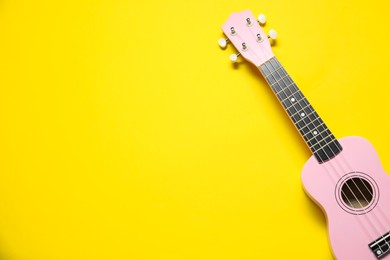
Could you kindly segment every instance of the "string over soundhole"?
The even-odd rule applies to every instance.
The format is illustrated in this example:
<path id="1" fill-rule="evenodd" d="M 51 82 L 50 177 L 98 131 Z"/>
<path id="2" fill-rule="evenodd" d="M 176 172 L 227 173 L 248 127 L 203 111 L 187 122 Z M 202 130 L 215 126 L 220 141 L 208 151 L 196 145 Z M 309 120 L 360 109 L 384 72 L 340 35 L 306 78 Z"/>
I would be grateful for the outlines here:
<path id="1" fill-rule="evenodd" d="M 378 187 L 374 180 L 368 175 L 364 173 L 360 172 L 351 172 L 351 173 L 344 175 L 338 182 L 336 186 L 336 199 L 338 203 L 343 209 L 349 213 L 356 215 L 366 214 L 372 210 L 377 204 L 380 196 Z"/>
<path id="2" fill-rule="evenodd" d="M 345 204 L 351 208 L 358 209 L 364 208 L 370 204 L 372 200 L 373 196 L 373 190 L 371 186 L 367 181 L 362 178 L 358 177 L 348 179 L 343 185 L 342 188 L 342 198 Z"/>

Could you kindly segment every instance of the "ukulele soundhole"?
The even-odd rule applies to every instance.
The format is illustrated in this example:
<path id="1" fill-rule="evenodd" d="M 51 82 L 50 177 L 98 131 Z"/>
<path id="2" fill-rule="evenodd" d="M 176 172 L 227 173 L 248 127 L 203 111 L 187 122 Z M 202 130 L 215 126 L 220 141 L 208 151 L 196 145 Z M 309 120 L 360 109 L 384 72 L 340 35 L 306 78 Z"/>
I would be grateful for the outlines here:
<path id="1" fill-rule="evenodd" d="M 357 172 L 353 172 L 343 176 L 338 182 L 336 186 L 336 199 L 338 203 L 343 209 L 349 213 L 356 215 L 360 215 L 365 214 L 372 210 L 376 205 L 379 199 L 379 194 L 377 185 L 373 179 L 368 175 L 363 173 Z"/>
<path id="2" fill-rule="evenodd" d="M 344 203 L 349 207 L 355 209 L 360 209 L 365 207 L 369 205 L 373 198 L 373 189 L 369 182 L 362 178 L 358 177 L 354 177 L 349 179 L 345 181 L 341 189 L 341 195 Z"/>

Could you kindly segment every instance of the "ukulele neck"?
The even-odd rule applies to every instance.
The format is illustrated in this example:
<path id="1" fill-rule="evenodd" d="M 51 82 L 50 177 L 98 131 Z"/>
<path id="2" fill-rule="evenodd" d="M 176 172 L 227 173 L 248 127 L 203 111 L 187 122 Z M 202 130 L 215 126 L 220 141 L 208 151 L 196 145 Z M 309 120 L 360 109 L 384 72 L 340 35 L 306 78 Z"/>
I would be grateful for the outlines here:
<path id="1" fill-rule="evenodd" d="M 323 163 L 337 156 L 342 150 L 342 148 L 340 144 L 331 132 L 303 94 L 277 59 L 273 57 L 258 67 L 285 110 L 289 116 L 299 132 L 309 148 L 319 163 Z"/>

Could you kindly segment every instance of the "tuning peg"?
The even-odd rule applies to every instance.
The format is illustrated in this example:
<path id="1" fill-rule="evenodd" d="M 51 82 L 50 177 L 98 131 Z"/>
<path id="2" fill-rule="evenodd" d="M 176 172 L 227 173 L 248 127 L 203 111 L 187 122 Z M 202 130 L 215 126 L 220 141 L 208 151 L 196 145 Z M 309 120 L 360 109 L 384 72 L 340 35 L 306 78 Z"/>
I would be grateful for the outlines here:
<path id="1" fill-rule="evenodd" d="M 276 40 L 277 36 L 277 34 L 276 30 L 271 29 L 269 32 L 268 38 L 272 38 L 270 39 Z"/>
<path id="2" fill-rule="evenodd" d="M 225 48 L 226 47 L 228 42 L 229 42 L 229 39 L 228 38 L 224 39 L 226 38 L 220 38 L 218 41 L 218 43 L 221 48 Z"/>
<path id="3" fill-rule="evenodd" d="M 238 59 L 238 57 L 242 54 L 238 53 L 236 54 L 231 54 L 229 57 L 229 59 L 233 62 L 231 63 L 236 63 Z"/>
<path id="4" fill-rule="evenodd" d="M 266 16 L 263 14 L 259 14 L 258 17 L 258 22 L 263 25 L 264 24 L 266 23 Z"/>

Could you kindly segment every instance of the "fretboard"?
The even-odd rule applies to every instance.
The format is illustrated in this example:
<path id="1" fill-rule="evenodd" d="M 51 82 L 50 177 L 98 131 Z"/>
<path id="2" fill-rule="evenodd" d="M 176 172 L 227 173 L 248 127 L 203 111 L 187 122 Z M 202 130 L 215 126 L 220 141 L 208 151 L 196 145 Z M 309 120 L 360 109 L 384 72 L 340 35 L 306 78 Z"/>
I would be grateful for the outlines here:
<path id="1" fill-rule="evenodd" d="M 311 151 L 319 163 L 325 162 L 333 158 L 341 152 L 342 148 L 340 144 L 308 101 L 277 59 L 274 57 L 258 67 L 260 70 L 292 121 L 303 138 Z"/>

